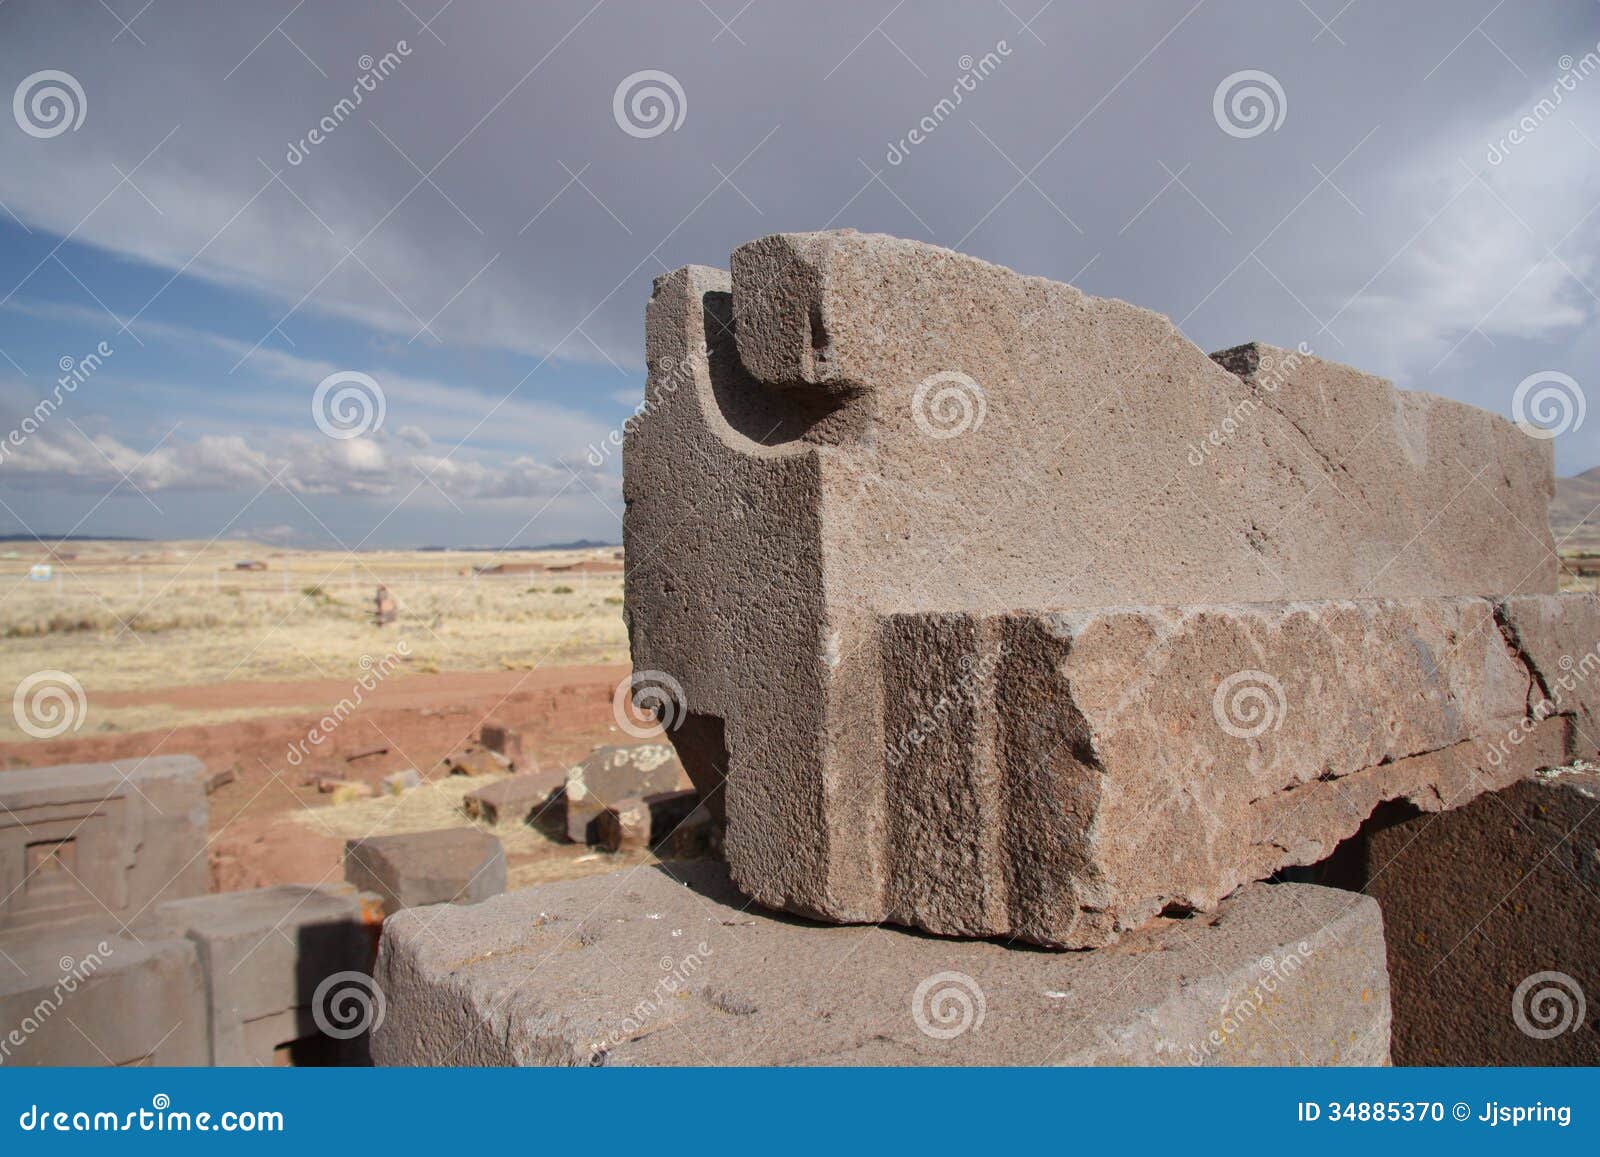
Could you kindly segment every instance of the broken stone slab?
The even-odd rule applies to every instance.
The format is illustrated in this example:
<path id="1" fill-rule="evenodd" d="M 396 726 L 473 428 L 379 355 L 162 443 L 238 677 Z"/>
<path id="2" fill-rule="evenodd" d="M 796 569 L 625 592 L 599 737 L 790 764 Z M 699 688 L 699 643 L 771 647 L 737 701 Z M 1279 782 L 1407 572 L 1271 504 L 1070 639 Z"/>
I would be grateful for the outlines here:
<path id="1" fill-rule="evenodd" d="M 702 801 L 679 823 L 671 827 L 663 841 L 658 841 L 657 854 L 665 859 L 684 859 L 689 860 L 708 859 L 723 860 L 723 842 L 721 826 L 716 822 L 709 808 Z"/>
<path id="2" fill-rule="evenodd" d="M 1600 598 L 1589 596 L 1565 596 L 1559 599 L 1526 596 L 1504 599 L 1497 607 L 1503 633 L 1520 653 L 1530 672 L 1529 715 L 1540 718 L 1553 714 L 1568 715 L 1576 732 L 1574 754 L 1585 757 L 1600 746 Z"/>
<path id="3" fill-rule="evenodd" d="M 670 690 L 669 736 L 705 801 L 726 819 L 726 848 L 737 881 L 765 902 L 835 920 L 880 920 L 890 912 L 885 665 L 914 666 L 916 656 L 885 652 L 881 625 L 896 616 L 1179 605 L 1551 594 L 1557 579 L 1546 514 L 1553 486 L 1550 448 L 1495 415 L 1439 397 L 1396 391 L 1389 383 L 1305 353 L 1253 348 L 1208 358 L 1160 315 L 919 243 L 848 233 L 769 236 L 734 252 L 731 273 L 692 266 L 658 278 L 647 312 L 645 406 L 631 425 L 624 453 L 626 604 L 636 682 Z M 1019 893 L 989 852 L 964 862 L 963 886 L 988 911 Z M 978 748 L 975 777 L 999 782 L 1006 751 Z M 929 814 L 932 839 L 943 839 L 978 816 Z M 1047 695 L 1032 702 L 1047 731 L 1063 714 Z M 1204 896 L 1244 867 L 1220 861 Z M 1043 906 L 1056 883 L 1042 876 L 1032 883 Z M 1063 920 L 1049 917 L 1039 935 L 1059 935 Z M 1292 778 L 1319 769 L 1279 767 Z"/>
<path id="4" fill-rule="evenodd" d="M 878 858 L 862 866 L 880 890 L 881 906 L 872 916 L 952 935 L 1009 935 L 1050 947 L 1100 946 L 1164 910 L 1208 910 L 1242 884 L 1324 858 L 1385 800 L 1405 800 L 1428 812 L 1459 806 L 1538 767 L 1560 766 L 1579 741 L 1572 713 L 1529 716 L 1530 662 L 1502 631 L 1494 602 L 1452 598 L 1115 609 L 1067 613 L 903 614 L 881 625 L 885 754 L 881 791 L 855 803 L 884 817 Z M 1538 596 L 1549 604 L 1591 605 L 1589 596 Z"/>
<path id="5" fill-rule="evenodd" d="M 818 925 L 754 908 L 733 887 L 722 864 L 669 864 L 519 890 L 471 908 L 400 914 L 387 923 L 376 975 L 388 998 L 388 1016 L 372 1038 L 374 1060 L 382 1065 L 1095 1065 L 1382 1064 L 1387 1062 L 1390 1012 L 1381 920 L 1370 898 L 1310 885 L 1249 885 L 1210 916 L 1160 921 L 1117 945 L 1094 953 L 1048 954 L 985 941 L 954 942 L 883 929 Z"/>
<path id="6" fill-rule="evenodd" d="M 14 770 L 0 777 L 0 929 L 108 915 L 127 923 L 160 900 L 204 894 L 208 886 L 207 834 L 209 814 L 204 766 L 194 757 L 180 755 Z"/>
<path id="7" fill-rule="evenodd" d="M 626 798 L 605 807 L 595 822 L 596 844 L 610 853 L 641 852 L 649 848 L 651 840 L 651 815 L 649 806 L 643 799 Z"/>
<path id="8" fill-rule="evenodd" d="M 627 798 L 612 804 L 603 810 L 596 822 L 596 844 L 608 852 L 641 851 L 670 840 L 699 807 L 699 794 L 691 790 L 655 794 L 641 798 Z M 693 837 L 687 837 L 684 843 L 689 847 Z"/>
<path id="9" fill-rule="evenodd" d="M 687 788 L 689 783 L 673 747 L 664 743 L 599 746 L 578 765 L 567 771 L 565 789 L 567 836 L 575 842 L 594 843 L 597 835 L 595 823 L 606 807 L 622 800 Z"/>
<path id="10" fill-rule="evenodd" d="M 463 807 L 467 815 L 493 825 L 519 824 L 529 821 L 532 816 L 553 805 L 553 799 L 564 789 L 566 778 L 565 773 L 532 771 L 515 774 L 473 790 L 463 798 Z"/>
<path id="11" fill-rule="evenodd" d="M 33 926 L 0 934 L 0 1066 L 193 1066 L 209 1064 L 206 979 L 194 945 L 184 937 L 136 939 L 122 935 L 117 922 L 103 915 L 60 924 Z"/>
<path id="12" fill-rule="evenodd" d="M 505 891 L 507 877 L 504 852 L 499 839 L 470 826 L 370 837 L 346 842 L 345 879 L 359 890 L 377 894 L 387 916 L 405 908 L 448 903 L 473 904 Z"/>
<path id="13" fill-rule="evenodd" d="M 286 885 L 245 892 L 211 895 L 161 904 L 135 929 L 141 937 L 186 938 L 195 945 L 204 977 L 209 1045 L 206 1063 L 221 1066 L 348 1061 L 360 1032 L 349 1017 L 360 1014 L 360 977 L 366 977 L 366 998 L 372 999 L 370 976 L 374 943 L 359 894 L 347 884 L 318 886 Z"/>
<path id="14" fill-rule="evenodd" d="M 1394 1054 L 1396 1063 L 1412 1065 L 1600 1065 L 1600 1034 L 1594 1030 L 1600 999 L 1600 823 L 1600 771 L 1565 768 L 1528 777 L 1443 815 L 1419 815 L 1390 809 L 1375 817 L 1337 858 L 1336 870 L 1379 902 L 1388 936 L 1388 959 L 1394 994 Z"/>
<path id="15" fill-rule="evenodd" d="M 505 759 L 512 772 L 539 772 L 538 762 L 526 753 L 520 731 L 502 723 L 490 721 L 484 723 L 480 729 L 480 743 L 483 748 Z"/>

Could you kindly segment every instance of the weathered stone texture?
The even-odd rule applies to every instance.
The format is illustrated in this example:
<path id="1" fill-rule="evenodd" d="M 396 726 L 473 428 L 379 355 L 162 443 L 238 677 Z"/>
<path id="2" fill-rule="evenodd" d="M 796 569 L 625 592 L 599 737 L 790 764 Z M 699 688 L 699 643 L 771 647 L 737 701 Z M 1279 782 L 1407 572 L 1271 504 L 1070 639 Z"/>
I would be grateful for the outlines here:
<path id="1" fill-rule="evenodd" d="M 1564 769 L 1527 778 L 1444 815 L 1376 816 L 1339 856 L 1349 882 L 1379 900 L 1388 937 L 1388 963 L 1394 991 L 1394 1054 L 1396 1063 L 1420 1065 L 1600 1065 L 1600 937 L 1600 773 Z"/>
<path id="2" fill-rule="evenodd" d="M 1047 954 L 984 941 L 958 942 L 881 929 L 815 925 L 751 908 L 718 864 L 671 864 L 516 891 L 471 908 L 399 914 L 386 925 L 376 977 L 389 996 L 389 1015 L 372 1040 L 374 1060 L 388 1065 L 698 1065 L 1383 1064 L 1388 1059 L 1389 996 L 1377 906 L 1368 898 L 1310 885 L 1251 885 L 1210 916 L 1159 922 L 1095 953 Z"/>
<path id="3" fill-rule="evenodd" d="M 193 944 L 183 937 L 140 941 L 120 934 L 115 924 L 103 916 L 56 925 L 32 927 L 0 934 L 0 1053 L 0 1066 L 204 1065 L 209 1063 L 206 979 Z"/>
<path id="4" fill-rule="evenodd" d="M 626 746 L 610 745 L 598 747 L 580 763 L 567 772 L 565 787 L 567 838 L 579 843 L 596 843 L 599 835 L 596 825 L 605 809 L 620 802 L 673 791 L 689 786 L 683 767 L 670 744 L 647 743 Z"/>
<path id="5" fill-rule="evenodd" d="M 511 775 L 468 793 L 463 800 L 463 807 L 468 815 L 493 825 L 517 825 L 554 806 L 553 800 L 563 790 L 566 780 L 565 773 L 551 771 L 530 771 Z"/>
<path id="6" fill-rule="evenodd" d="M 207 831 L 209 813 L 203 765 L 191 756 L 162 756 L 108 763 L 53 766 L 10 771 L 0 776 L 0 929 L 109 914 L 120 921 L 131 921 L 159 901 L 204 894 L 208 888 Z"/>
<path id="7" fill-rule="evenodd" d="M 1518 602 L 1553 595 L 1557 568 L 1544 515 L 1553 488 L 1550 449 L 1494 415 L 1303 354 L 1252 345 L 1207 358 L 1159 315 L 919 243 L 847 232 L 766 237 L 734 252 L 731 274 L 693 266 L 659 278 L 647 314 L 648 393 L 625 448 L 627 611 L 635 670 L 665 672 L 684 688 L 671 737 L 703 798 L 724 817 L 732 878 L 763 903 L 841 921 L 899 920 L 966 935 L 1009 933 L 1047 944 L 1100 944 L 1167 905 L 1208 907 L 1242 882 L 1321 854 L 1385 798 L 1449 807 L 1517 768 L 1485 769 L 1480 744 L 1524 717 L 1536 679 L 1494 613 L 1570 638 L 1591 602 Z M 1210 699 L 1227 677 L 1264 669 L 1293 693 L 1279 728 L 1244 740 L 1217 731 Z M 1511 761 L 1524 771 L 1580 752 L 1584 705 L 1567 703 Z M 969 679 L 980 639 L 1014 639 L 1015 652 Z M 940 700 L 948 700 L 931 738 L 904 751 L 904 732 Z"/>
<path id="8" fill-rule="evenodd" d="M 888 826 L 886 906 L 893 919 L 952 935 L 1015 935 L 1050 946 L 1092 947 L 1168 908 L 1207 909 L 1243 883 L 1323 858 L 1384 800 L 1404 799 L 1429 812 L 1461 804 L 1539 767 L 1563 763 L 1575 738 L 1575 699 L 1507 743 L 1528 717 L 1531 669 L 1497 626 L 1495 605 L 1483 599 L 1423 599 L 1088 611 L 1070 614 L 894 615 L 883 627 L 884 712 L 888 749 L 882 793 Z"/>
<path id="9" fill-rule="evenodd" d="M 347 1052 L 343 1043 L 324 1036 L 317 1025 L 313 998 L 324 979 L 345 972 L 370 973 L 374 938 L 364 919 L 360 896 L 348 885 L 309 886 L 287 885 L 246 892 L 220 894 L 162 904 L 136 930 L 142 938 L 185 938 L 195 945 L 204 977 L 209 1044 L 207 1063 L 222 1066 L 269 1065 L 286 1062 L 296 1051 L 329 1063 Z"/>
<path id="10" fill-rule="evenodd" d="M 448 903 L 473 904 L 506 890 L 506 867 L 503 847 L 497 838 L 475 828 L 463 827 L 371 837 L 346 842 L 345 879 L 362 891 L 375 893 L 381 900 L 386 916 L 409 907 Z"/>

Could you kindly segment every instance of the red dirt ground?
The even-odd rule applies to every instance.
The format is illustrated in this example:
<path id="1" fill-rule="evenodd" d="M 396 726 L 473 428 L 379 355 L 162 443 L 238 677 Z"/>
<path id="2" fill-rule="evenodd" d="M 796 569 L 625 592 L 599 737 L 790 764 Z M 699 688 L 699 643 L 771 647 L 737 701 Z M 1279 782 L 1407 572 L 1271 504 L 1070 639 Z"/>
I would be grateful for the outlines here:
<path id="1" fill-rule="evenodd" d="M 289 764 L 288 752 L 335 703 L 352 692 L 349 682 L 336 680 L 287 683 L 230 683 L 98 695 L 108 705 L 166 704 L 184 710 L 228 710 L 320 704 L 313 710 L 215 724 L 0 745 L 0 768 L 128 759 L 155 754 L 192 754 L 212 772 L 233 768 L 236 778 L 210 795 L 213 890 L 224 891 L 340 877 L 341 842 L 283 820 L 302 805 L 325 806 L 329 801 L 309 781 L 322 774 L 369 783 L 411 766 L 430 779 L 442 776 L 442 759 L 476 737 L 483 721 L 491 718 L 522 730 L 525 750 L 547 768 L 569 767 L 600 743 L 623 741 L 613 723 L 612 694 L 630 668 L 620 665 L 406 676 L 385 680 L 297 766 Z M 390 750 L 347 763 L 345 756 L 380 746 Z"/>

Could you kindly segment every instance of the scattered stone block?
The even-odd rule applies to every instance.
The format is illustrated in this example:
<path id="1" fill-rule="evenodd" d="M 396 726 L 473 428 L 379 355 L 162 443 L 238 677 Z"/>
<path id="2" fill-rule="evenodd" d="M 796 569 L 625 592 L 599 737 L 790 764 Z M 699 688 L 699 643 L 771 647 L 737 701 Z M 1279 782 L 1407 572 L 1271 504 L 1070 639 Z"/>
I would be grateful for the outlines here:
<path id="1" fill-rule="evenodd" d="M 653 743 L 624 746 L 610 745 L 598 747 L 580 764 L 567 772 L 565 789 L 567 834 L 573 842 L 594 843 L 597 835 L 595 823 L 606 807 L 621 800 L 679 790 L 691 786 L 673 749 L 669 744 Z"/>
<path id="2" fill-rule="evenodd" d="M 208 796 L 223 787 L 235 782 L 237 775 L 235 767 L 229 767 L 212 773 L 207 776 L 204 783 L 204 791 Z"/>
<path id="3" fill-rule="evenodd" d="M 506 760 L 512 771 L 519 773 L 529 771 L 535 772 L 539 770 L 537 762 L 525 752 L 522 736 L 518 730 L 501 723 L 491 721 L 484 723 L 480 730 L 480 743 L 482 747 Z"/>
<path id="4" fill-rule="evenodd" d="M 388 996 L 388 1016 L 372 1038 L 373 1059 L 383 1065 L 703 1065 L 1384 1064 L 1388 1058 L 1389 1002 L 1381 923 L 1375 902 L 1349 892 L 1298 884 L 1246 886 L 1210 916 L 1159 921 L 1115 946 L 1090 953 L 1056 954 L 1027 951 L 990 941 L 955 942 L 877 928 L 817 925 L 751 908 L 718 864 L 676 864 L 518 890 L 470 908 L 401 913 L 386 924 L 376 976 Z"/>
<path id="5" fill-rule="evenodd" d="M 379 781 L 378 790 L 383 795 L 397 796 L 421 786 L 422 780 L 420 774 L 413 768 L 407 768 L 384 777 Z"/>
<path id="6" fill-rule="evenodd" d="M 462 776 L 503 775 L 510 767 L 509 761 L 486 749 L 476 747 L 450 755 L 446 761 L 449 774 Z"/>
<path id="7" fill-rule="evenodd" d="M 122 935 L 118 924 L 104 915 L 53 926 L 34 926 L 0 935 L 0 1066 L 192 1066 L 209 1064 L 206 980 L 194 945 L 184 937 L 135 939 Z"/>
<path id="8" fill-rule="evenodd" d="M 535 771 L 515 774 L 471 791 L 462 800 L 467 815 L 493 825 L 525 823 L 537 813 L 554 806 L 555 797 L 563 790 L 566 780 L 564 773 Z"/>
<path id="9" fill-rule="evenodd" d="M 688 790 L 655 794 L 641 798 L 626 798 L 606 807 L 595 822 L 596 843 L 608 852 L 641 851 L 669 840 L 699 807 L 698 792 Z M 686 847 L 693 841 L 684 840 Z"/>
<path id="10" fill-rule="evenodd" d="M 649 848 L 651 841 L 651 815 L 649 806 L 643 799 L 625 798 L 605 807 L 595 821 L 596 843 L 607 852 L 615 853 L 644 851 Z"/>
<path id="11" fill-rule="evenodd" d="M 700 802 L 682 822 L 670 828 L 664 840 L 660 842 L 656 850 L 662 858 L 680 860 L 723 859 L 722 831 L 708 807 Z"/>
<path id="12" fill-rule="evenodd" d="M 497 838 L 470 826 L 422 832 L 377 836 L 346 842 L 345 879 L 360 890 L 380 896 L 386 916 L 405 908 L 444 903 L 473 904 L 506 890 L 506 868 L 503 847 Z"/>
<path id="13" fill-rule="evenodd" d="M 1567 705 L 1500 768 L 1485 763 L 1492 738 L 1527 719 L 1534 658 L 1496 620 L 1545 623 L 1572 640 L 1594 603 L 1558 597 L 1546 512 L 1553 487 L 1550 447 L 1485 410 L 1414 392 L 1303 352 L 1250 345 L 1207 358 L 1160 315 L 920 243 L 847 232 L 766 237 L 734 251 L 731 274 L 693 266 L 659 278 L 647 313 L 648 401 L 624 448 L 626 598 L 635 675 L 670 691 L 667 732 L 704 800 L 726 820 L 727 853 L 737 884 L 765 904 L 841 921 L 897 920 L 957 935 L 1013 935 L 1046 945 L 1097 946 L 1165 908 L 1210 907 L 1244 881 L 1324 854 L 1384 798 L 1448 807 L 1529 770 L 1582 754 L 1584 704 Z M 1247 717 L 1226 734 L 1214 723 L 1213 700 L 1277 708 L 1276 683 L 1288 712 L 1259 733 Z M 1199 652 L 1188 671 L 1182 653 L 1213 636 L 1229 660 Z M 974 670 L 960 667 L 1000 641 L 1013 649 Z M 1494 500 L 1457 500 L 1487 478 Z"/>
<path id="14" fill-rule="evenodd" d="M 1600 1032 L 1596 1032 L 1600 982 L 1600 772 L 1563 769 L 1526 778 L 1447 813 L 1427 816 L 1392 808 L 1375 817 L 1335 860 L 1349 882 L 1378 900 L 1387 932 L 1389 969 L 1394 993 L 1394 1060 L 1399 1065 L 1600 1065 Z"/>
<path id="15" fill-rule="evenodd" d="M 0 776 L 0 929 L 107 915 L 125 923 L 161 900 L 204 894 L 208 887 L 207 832 L 209 814 L 203 764 L 190 756 L 164 756 L 97 764 L 80 764 L 15 770 Z"/>
<path id="16" fill-rule="evenodd" d="M 362 1001 L 351 973 L 367 977 L 366 996 L 371 1000 L 372 939 L 357 891 L 348 885 L 310 886 L 291 885 L 214 895 L 160 904 L 137 930 L 142 937 L 185 938 L 194 944 L 204 976 L 209 1046 L 206 1063 L 223 1067 L 359 1060 L 352 1016 L 359 1014 Z"/>

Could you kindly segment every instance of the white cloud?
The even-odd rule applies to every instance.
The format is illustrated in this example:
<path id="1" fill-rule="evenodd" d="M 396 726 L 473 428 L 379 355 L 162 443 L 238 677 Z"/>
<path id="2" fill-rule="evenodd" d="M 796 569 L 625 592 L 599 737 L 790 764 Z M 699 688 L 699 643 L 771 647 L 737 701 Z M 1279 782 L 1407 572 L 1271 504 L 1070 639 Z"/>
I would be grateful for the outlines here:
<path id="1" fill-rule="evenodd" d="M 1559 340 L 1594 322 L 1600 311 L 1600 213 L 1600 149 L 1583 137 L 1583 126 L 1600 124 L 1600 76 L 1595 76 L 1567 98 L 1559 112 L 1494 165 L 1486 157 L 1496 138 L 1550 92 L 1542 83 L 1490 121 L 1458 125 L 1420 148 L 1411 163 L 1396 171 L 1387 191 L 1401 211 L 1388 214 L 1407 228 L 1376 239 L 1393 257 L 1368 288 L 1339 303 L 1342 315 L 1331 324 L 1336 334 L 1358 334 L 1361 347 L 1377 352 L 1378 369 L 1400 377 L 1425 376 L 1445 368 L 1467 342 L 1480 339 Z"/>
<path id="2" fill-rule="evenodd" d="M 124 480 L 148 493 L 199 491 L 248 494 L 278 486 L 298 495 L 343 495 L 402 499 L 413 493 L 424 500 L 446 496 L 452 501 L 550 498 L 568 486 L 582 488 L 569 470 L 522 456 L 499 462 L 461 452 L 449 456 L 411 451 L 402 442 L 383 433 L 342 440 L 319 435 L 268 433 L 255 436 L 203 434 L 190 439 L 179 434 L 144 452 L 107 432 L 84 433 L 61 420 L 53 420 L 9 451 L 0 465 L 0 482 L 19 488 L 30 486 L 81 492 L 106 491 Z M 592 472 L 581 460 L 573 465 L 583 471 L 582 483 L 604 497 L 617 492 L 617 480 Z"/>

